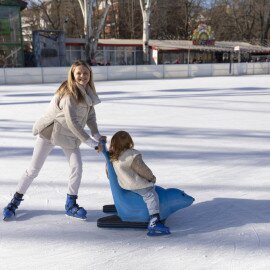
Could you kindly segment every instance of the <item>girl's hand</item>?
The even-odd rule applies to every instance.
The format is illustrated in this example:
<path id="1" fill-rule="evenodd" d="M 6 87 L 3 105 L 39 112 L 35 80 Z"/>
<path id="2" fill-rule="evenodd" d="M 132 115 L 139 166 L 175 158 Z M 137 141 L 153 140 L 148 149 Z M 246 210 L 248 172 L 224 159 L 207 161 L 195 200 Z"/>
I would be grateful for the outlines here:
<path id="1" fill-rule="evenodd" d="M 98 153 L 99 153 L 103 151 L 103 147 L 102 143 L 99 143 L 98 146 L 95 147 L 95 149 L 97 152 Z"/>

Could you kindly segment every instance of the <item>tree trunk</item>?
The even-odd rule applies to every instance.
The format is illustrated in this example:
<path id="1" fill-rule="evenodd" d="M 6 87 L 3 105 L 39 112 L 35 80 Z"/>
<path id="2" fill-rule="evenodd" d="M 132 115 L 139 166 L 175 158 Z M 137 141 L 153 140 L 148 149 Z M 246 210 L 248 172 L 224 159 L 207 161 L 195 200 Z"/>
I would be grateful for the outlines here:
<path id="1" fill-rule="evenodd" d="M 150 63 L 149 58 L 149 32 L 151 9 L 151 0 L 140 0 L 140 4 L 142 13 L 143 21 L 143 50 L 144 58 L 143 56 L 144 64 L 148 64 Z"/>
<path id="2" fill-rule="evenodd" d="M 261 12 L 260 16 L 261 24 L 261 35 L 260 39 L 261 45 L 266 46 L 268 45 L 268 36 L 270 25 L 270 5 L 269 3 L 265 3 L 265 0 L 262 6 L 261 4 Z"/>
<path id="3" fill-rule="evenodd" d="M 92 24 L 93 16 L 93 4 L 94 0 L 78 0 L 80 5 L 84 20 L 84 33 L 86 45 L 85 46 L 86 61 L 90 61 L 95 58 L 96 51 L 97 49 L 98 40 L 105 22 L 105 20 L 111 4 L 110 1 L 106 0 L 106 4 L 105 9 L 99 23 L 99 25 L 95 33 L 94 32 Z"/>
<path id="4" fill-rule="evenodd" d="M 95 34 L 92 35 L 92 42 L 90 44 L 90 54 L 91 58 L 95 58 L 95 55 L 97 50 L 98 40 L 102 31 L 103 27 L 105 23 L 106 17 L 110 8 L 110 4 L 107 4 L 101 18 L 100 19 L 98 27 Z"/>
<path id="5" fill-rule="evenodd" d="M 86 15 L 85 22 L 86 22 L 85 29 L 85 34 L 86 44 L 85 48 L 86 58 L 87 61 L 91 61 L 92 58 L 91 53 L 91 47 L 93 31 L 92 26 L 92 21 L 93 9 L 92 11 L 93 4 L 93 0 L 84 0 L 85 12 L 86 10 L 85 17 Z"/>

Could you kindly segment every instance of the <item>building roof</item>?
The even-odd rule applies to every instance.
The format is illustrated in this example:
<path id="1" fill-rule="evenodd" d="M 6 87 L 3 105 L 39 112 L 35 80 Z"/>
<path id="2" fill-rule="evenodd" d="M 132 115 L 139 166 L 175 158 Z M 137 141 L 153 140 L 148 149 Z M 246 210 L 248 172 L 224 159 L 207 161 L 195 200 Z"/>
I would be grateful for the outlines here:
<path id="1" fill-rule="evenodd" d="M 266 47 L 257 45 L 253 45 L 249 43 L 245 42 L 229 41 L 216 41 L 214 46 L 193 45 L 193 42 L 190 40 L 150 40 L 149 45 L 152 49 L 156 49 L 160 51 L 168 51 L 177 50 L 175 51 L 184 50 L 190 50 L 213 51 L 220 51 L 227 52 L 234 51 L 235 47 L 239 46 L 241 52 L 260 53 L 270 53 L 270 47 Z M 99 39 L 98 45 L 109 46 L 142 46 L 142 40 L 138 39 Z M 80 44 L 85 43 L 85 39 L 80 39 L 66 38 L 66 43 L 75 43 Z"/>
<path id="2" fill-rule="evenodd" d="M 161 50 L 179 50 L 183 49 L 186 50 L 190 49 L 191 50 L 214 51 L 234 51 L 235 46 L 239 46 L 241 51 L 254 52 L 270 52 L 270 47 L 265 47 L 257 45 L 253 45 L 246 42 L 218 41 L 215 42 L 215 46 L 192 45 L 194 43 L 190 40 L 150 40 L 148 45 L 154 49 Z M 136 39 L 130 40 L 132 39 L 99 39 L 99 45 L 116 46 L 116 45 L 121 46 L 132 46 L 130 45 L 138 46 L 142 45 L 142 40 Z"/>
<path id="3" fill-rule="evenodd" d="M 0 5 L 11 6 L 20 6 L 20 10 L 22 11 L 23 10 L 27 7 L 27 2 L 26 2 L 22 0 L 0 0 Z"/>

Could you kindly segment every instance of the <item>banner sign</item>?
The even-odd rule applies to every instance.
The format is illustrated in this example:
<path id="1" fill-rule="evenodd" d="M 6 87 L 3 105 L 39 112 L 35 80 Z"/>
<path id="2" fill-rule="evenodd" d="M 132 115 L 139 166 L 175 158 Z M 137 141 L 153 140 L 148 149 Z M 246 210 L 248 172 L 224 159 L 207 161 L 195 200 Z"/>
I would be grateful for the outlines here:
<path id="1" fill-rule="evenodd" d="M 198 26 L 193 32 L 192 37 L 193 45 L 213 46 L 215 45 L 215 41 L 214 34 L 210 26 L 206 25 L 205 21 L 204 23 L 204 18 L 202 17 L 200 22 Z"/>

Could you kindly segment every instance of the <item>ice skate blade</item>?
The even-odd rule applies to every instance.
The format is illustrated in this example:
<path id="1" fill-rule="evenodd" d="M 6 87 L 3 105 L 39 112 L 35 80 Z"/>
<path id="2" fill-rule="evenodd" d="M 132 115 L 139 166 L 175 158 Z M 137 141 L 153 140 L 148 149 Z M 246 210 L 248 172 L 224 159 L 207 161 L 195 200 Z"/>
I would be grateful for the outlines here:
<path id="1" fill-rule="evenodd" d="M 65 215 L 66 217 L 78 220 L 86 221 L 87 219 L 87 217 L 81 218 L 73 216 L 66 214 Z"/>
<path id="2" fill-rule="evenodd" d="M 167 236 L 171 234 L 171 232 L 169 231 L 164 232 L 166 231 L 161 232 L 163 231 L 149 231 L 147 234 L 147 236 L 152 237 L 164 236 L 168 235 Z"/>
<path id="3" fill-rule="evenodd" d="M 3 221 L 6 222 L 12 221 L 16 220 L 16 217 L 14 216 L 10 217 L 3 217 Z"/>

